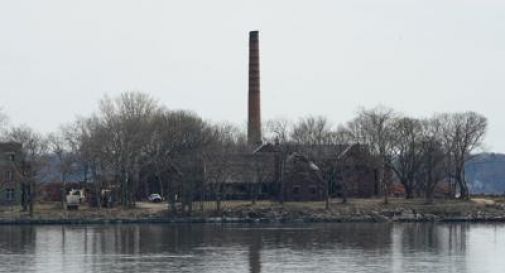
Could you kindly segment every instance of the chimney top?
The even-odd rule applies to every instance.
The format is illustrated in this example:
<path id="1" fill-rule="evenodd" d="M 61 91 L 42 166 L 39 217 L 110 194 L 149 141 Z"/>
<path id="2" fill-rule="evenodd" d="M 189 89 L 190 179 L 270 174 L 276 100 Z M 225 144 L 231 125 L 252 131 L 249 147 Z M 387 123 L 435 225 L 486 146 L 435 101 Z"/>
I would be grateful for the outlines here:
<path id="1" fill-rule="evenodd" d="M 256 31 L 251 31 L 249 32 L 250 40 L 258 40 L 259 35 L 259 31 L 255 30 Z"/>

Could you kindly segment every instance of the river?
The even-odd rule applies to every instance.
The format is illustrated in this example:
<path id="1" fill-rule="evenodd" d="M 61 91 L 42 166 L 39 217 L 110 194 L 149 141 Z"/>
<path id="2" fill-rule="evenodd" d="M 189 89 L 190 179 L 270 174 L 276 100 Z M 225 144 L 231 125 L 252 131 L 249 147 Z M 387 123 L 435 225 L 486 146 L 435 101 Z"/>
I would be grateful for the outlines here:
<path id="1" fill-rule="evenodd" d="M 256 225 L 214 225 L 204 224 L 182 225 L 169 224 L 68 226 L 0 226 L 0 272 L 196 272 L 200 273 L 211 272 L 369 272 L 377 273 L 384 272 L 505 272 L 505 224 L 379 224 L 347 223 L 343 224 Z"/>

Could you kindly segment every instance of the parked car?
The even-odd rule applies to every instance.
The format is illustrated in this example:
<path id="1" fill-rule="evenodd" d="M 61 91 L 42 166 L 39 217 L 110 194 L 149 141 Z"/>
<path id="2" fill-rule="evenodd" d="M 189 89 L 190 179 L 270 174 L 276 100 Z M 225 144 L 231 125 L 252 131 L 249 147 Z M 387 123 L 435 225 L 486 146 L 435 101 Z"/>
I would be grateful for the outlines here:
<path id="1" fill-rule="evenodd" d="M 148 200 L 154 203 L 158 203 L 163 201 L 163 199 L 160 194 L 152 194 L 148 196 Z"/>

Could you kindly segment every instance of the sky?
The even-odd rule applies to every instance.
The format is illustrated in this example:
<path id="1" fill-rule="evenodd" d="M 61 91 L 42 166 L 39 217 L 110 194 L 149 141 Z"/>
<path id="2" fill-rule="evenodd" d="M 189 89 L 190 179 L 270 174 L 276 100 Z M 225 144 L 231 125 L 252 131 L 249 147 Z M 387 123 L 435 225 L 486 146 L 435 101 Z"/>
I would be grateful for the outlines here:
<path id="1" fill-rule="evenodd" d="M 206 119 L 244 124 L 247 116 L 248 31 L 260 30 L 260 49 L 262 118 L 297 118 L 308 115 L 325 115 L 337 126 L 350 120 L 360 107 L 388 106 L 413 117 L 428 117 L 437 112 L 476 111 L 490 119 L 485 150 L 491 152 L 505 152 L 505 74 L 505 1 L 470 0 L 393 0 L 305 1 L 287 0 L 265 1 L 215 0 L 211 1 L 125 0 L 32 0 L 1 0 L 0 5 L 0 109 L 9 116 L 10 124 L 25 124 L 45 133 L 50 132 L 80 116 L 86 116 L 97 111 L 99 100 L 106 94 L 112 97 L 126 91 L 138 91 L 150 94 L 169 109 L 186 109 L 194 111 Z"/>

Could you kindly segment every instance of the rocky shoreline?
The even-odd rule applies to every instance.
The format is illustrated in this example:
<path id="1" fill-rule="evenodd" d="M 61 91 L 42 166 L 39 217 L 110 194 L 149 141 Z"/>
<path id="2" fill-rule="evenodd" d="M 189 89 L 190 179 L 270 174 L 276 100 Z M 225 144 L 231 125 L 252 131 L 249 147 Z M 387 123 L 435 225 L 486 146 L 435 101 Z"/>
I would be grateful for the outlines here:
<path id="1" fill-rule="evenodd" d="M 437 222 L 441 223 L 454 222 L 466 223 L 475 222 L 481 223 L 494 222 L 500 222 L 505 223 L 505 200 L 499 199 L 494 200 L 476 198 L 471 200 L 439 200 L 432 204 L 426 204 L 424 200 L 420 199 L 407 200 L 403 199 L 393 199 L 386 205 L 379 199 L 365 199 L 353 200 L 346 204 L 331 202 L 326 210 L 324 202 L 296 202 L 281 204 L 271 202 L 245 203 L 228 203 L 219 213 L 212 205 L 204 209 L 199 207 L 194 209 L 191 216 L 183 215 L 173 215 L 166 205 L 139 204 L 139 206 L 130 209 L 116 208 L 108 209 L 84 208 L 74 211 L 58 209 L 55 205 L 39 206 L 32 217 L 18 209 L 0 211 L 0 225 L 75 225 L 116 224 L 143 223 L 147 224 L 166 223 L 210 223 L 214 224 L 237 223 L 345 223 L 353 222 L 372 223 L 421 222 Z"/>
<path id="2" fill-rule="evenodd" d="M 387 223 L 410 222 L 467 223 L 472 222 L 477 223 L 500 222 L 505 223 L 505 211 L 501 213 L 493 213 L 482 211 L 464 214 L 444 215 L 429 213 L 420 213 L 413 210 L 403 210 L 399 211 L 384 211 L 362 212 L 347 214 L 324 213 L 308 215 L 277 215 L 269 213 L 258 213 L 256 210 L 240 217 L 227 216 L 217 217 L 161 217 L 157 216 L 149 217 L 106 218 L 26 218 L 0 219 L 0 225 L 83 225 L 106 224 L 179 224 L 208 223 L 215 224 L 238 223 L 287 223 L 355 223 L 359 222 L 364 223 Z"/>

